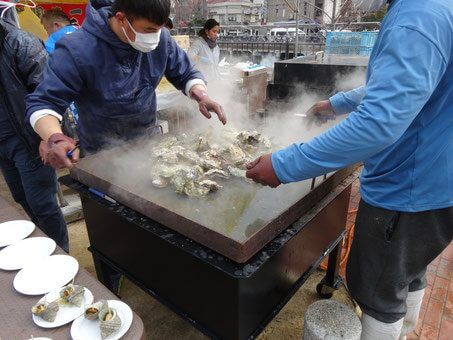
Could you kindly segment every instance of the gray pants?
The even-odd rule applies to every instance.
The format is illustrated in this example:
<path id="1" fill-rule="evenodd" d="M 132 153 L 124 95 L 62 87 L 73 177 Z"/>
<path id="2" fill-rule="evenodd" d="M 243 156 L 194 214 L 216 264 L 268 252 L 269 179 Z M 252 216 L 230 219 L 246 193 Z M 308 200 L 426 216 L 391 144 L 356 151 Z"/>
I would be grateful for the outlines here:
<path id="1" fill-rule="evenodd" d="M 423 289 L 426 285 L 425 273 L 427 266 L 451 243 L 453 236 L 453 207 L 443 209 L 412 213 L 385 210 L 371 206 L 362 200 L 360 203 L 355 227 L 354 238 L 347 266 L 347 281 L 350 292 L 361 308 L 363 312 L 382 322 L 393 323 L 404 317 L 407 310 L 405 302 L 408 292 Z"/>

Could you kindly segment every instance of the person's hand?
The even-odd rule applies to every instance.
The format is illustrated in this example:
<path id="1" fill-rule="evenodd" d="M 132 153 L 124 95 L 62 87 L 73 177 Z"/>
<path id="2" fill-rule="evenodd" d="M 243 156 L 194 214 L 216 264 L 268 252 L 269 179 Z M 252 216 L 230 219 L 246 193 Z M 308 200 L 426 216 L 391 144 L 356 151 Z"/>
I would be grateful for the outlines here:
<path id="1" fill-rule="evenodd" d="M 218 118 L 222 123 L 224 125 L 225 125 L 227 121 L 226 116 L 223 109 L 221 105 L 206 96 L 205 98 L 198 102 L 199 106 L 199 110 L 206 118 L 210 119 L 212 115 L 211 114 L 210 112 L 213 112 L 217 114 Z"/>
<path id="2" fill-rule="evenodd" d="M 47 156 L 49 150 L 48 145 L 48 143 L 44 141 L 41 141 L 39 147 L 39 154 L 41 159 L 43 163 L 43 164 L 48 165 Z"/>
<path id="3" fill-rule="evenodd" d="M 315 117 L 324 122 L 335 119 L 335 113 L 331 104 L 329 100 L 325 100 L 315 103 L 305 114 L 308 118 Z"/>
<path id="4" fill-rule="evenodd" d="M 276 175 L 272 165 L 272 161 L 271 158 L 272 154 L 268 154 L 261 156 L 252 162 L 247 164 L 247 168 L 246 177 L 251 179 L 256 182 L 274 188 L 278 187 L 281 183 Z"/>
<path id="5" fill-rule="evenodd" d="M 204 86 L 194 85 L 190 91 L 190 96 L 198 102 L 199 106 L 199 110 L 206 118 L 210 119 L 212 116 L 210 112 L 216 113 L 220 121 L 225 125 L 227 121 L 226 116 L 223 109 L 221 105 L 214 101 L 210 99 L 208 95 Z"/>
<path id="6" fill-rule="evenodd" d="M 79 158 L 79 151 L 78 149 L 74 151 L 71 158 L 68 157 L 68 152 L 76 148 L 76 141 L 73 139 L 61 133 L 55 133 L 49 137 L 48 141 L 46 146 L 40 146 L 40 151 L 41 157 L 45 165 L 51 165 L 55 169 L 67 168 L 71 168 L 78 162 Z M 45 155 L 41 154 L 43 151 Z"/>

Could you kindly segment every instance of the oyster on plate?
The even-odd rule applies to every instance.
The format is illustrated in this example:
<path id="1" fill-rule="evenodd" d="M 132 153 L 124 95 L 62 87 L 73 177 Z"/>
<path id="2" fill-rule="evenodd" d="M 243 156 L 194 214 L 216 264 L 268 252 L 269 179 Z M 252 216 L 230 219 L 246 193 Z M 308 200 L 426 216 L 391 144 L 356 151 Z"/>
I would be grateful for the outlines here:
<path id="1" fill-rule="evenodd" d="M 59 306 L 57 302 L 55 301 L 54 301 L 49 303 L 45 302 L 41 302 L 33 306 L 31 310 L 33 314 L 40 317 L 44 320 L 50 322 L 54 322 L 56 318 L 57 314 L 59 310 Z"/>

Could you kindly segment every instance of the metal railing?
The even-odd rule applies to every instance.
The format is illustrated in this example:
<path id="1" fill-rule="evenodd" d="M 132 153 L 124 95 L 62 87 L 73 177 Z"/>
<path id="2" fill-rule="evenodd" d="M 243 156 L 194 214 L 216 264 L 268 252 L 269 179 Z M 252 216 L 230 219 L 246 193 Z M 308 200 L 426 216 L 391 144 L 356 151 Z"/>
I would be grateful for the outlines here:
<path id="1" fill-rule="evenodd" d="M 237 53 L 249 53 L 253 55 L 258 54 L 274 54 L 280 59 L 287 59 L 292 58 L 296 55 L 295 50 L 295 43 L 287 41 L 288 42 L 226 42 L 220 41 L 219 44 L 220 50 L 224 53 L 234 54 Z M 297 55 L 303 55 L 307 56 L 312 55 L 319 51 L 324 50 L 326 44 L 322 43 L 299 42 L 299 47 Z"/>

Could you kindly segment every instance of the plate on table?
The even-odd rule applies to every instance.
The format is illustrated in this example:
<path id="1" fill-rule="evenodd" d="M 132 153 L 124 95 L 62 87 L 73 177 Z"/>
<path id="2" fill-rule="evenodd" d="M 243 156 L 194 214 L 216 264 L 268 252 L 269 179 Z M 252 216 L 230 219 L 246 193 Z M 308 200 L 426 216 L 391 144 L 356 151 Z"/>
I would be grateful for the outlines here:
<path id="1" fill-rule="evenodd" d="M 16 242 L 0 251 L 0 269 L 7 270 L 17 270 L 21 269 L 29 262 L 38 260 L 50 256 L 55 251 L 56 245 L 55 241 L 46 237 L 32 237 Z"/>
<path id="2" fill-rule="evenodd" d="M 84 301 L 80 307 L 75 306 L 65 302 L 63 303 L 59 303 L 59 309 L 56 317 L 53 322 L 49 322 L 36 315 L 32 314 L 33 321 L 39 326 L 45 328 L 53 328 L 61 326 L 66 324 L 74 320 L 84 313 L 85 307 L 93 302 L 93 296 L 92 292 L 85 287 L 84 294 Z M 60 291 L 64 288 L 59 288 L 47 294 L 36 303 L 39 303 L 45 301 L 50 302 L 54 301 L 60 298 Z"/>
<path id="3" fill-rule="evenodd" d="M 0 223 L 0 247 L 4 247 L 14 243 L 23 239 L 30 235 L 35 229 L 35 225 L 33 222 L 24 220 L 12 220 L 4 223 Z"/>
<path id="4" fill-rule="evenodd" d="M 20 293 L 27 295 L 37 295 L 46 294 L 59 288 L 64 286 L 74 278 L 78 271 L 79 265 L 76 259 L 68 255 L 52 255 L 29 263 L 16 274 L 13 283 L 14 288 Z"/>
<path id="5" fill-rule="evenodd" d="M 98 319 L 94 320 L 88 320 L 82 315 L 74 321 L 71 327 L 71 336 L 73 340 L 102 340 L 101 335 L 100 326 L 100 322 Z M 115 333 L 106 338 L 106 340 L 116 340 L 121 338 L 129 329 L 132 323 L 133 317 L 132 311 L 128 305 L 121 301 L 117 300 L 108 300 L 108 306 L 116 310 L 122 322 L 121 324 L 121 328 Z"/>

